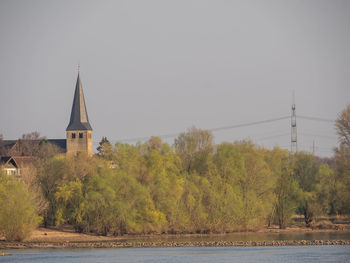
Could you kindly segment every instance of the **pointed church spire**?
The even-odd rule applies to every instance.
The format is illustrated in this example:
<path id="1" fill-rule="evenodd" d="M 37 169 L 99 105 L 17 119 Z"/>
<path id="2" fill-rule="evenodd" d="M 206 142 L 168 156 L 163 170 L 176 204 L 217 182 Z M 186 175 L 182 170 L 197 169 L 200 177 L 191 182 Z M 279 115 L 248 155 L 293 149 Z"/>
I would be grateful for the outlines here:
<path id="1" fill-rule="evenodd" d="M 78 74 L 75 91 L 72 107 L 71 115 L 69 124 L 66 130 L 68 131 L 73 130 L 92 130 L 91 126 L 89 122 L 85 103 L 80 76 L 80 64 L 78 67 Z"/>

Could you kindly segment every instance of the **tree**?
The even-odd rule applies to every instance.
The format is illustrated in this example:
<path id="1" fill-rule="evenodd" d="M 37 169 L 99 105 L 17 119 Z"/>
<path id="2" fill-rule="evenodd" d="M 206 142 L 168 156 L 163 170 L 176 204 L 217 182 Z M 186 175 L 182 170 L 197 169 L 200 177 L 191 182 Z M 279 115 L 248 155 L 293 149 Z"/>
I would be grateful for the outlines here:
<path id="1" fill-rule="evenodd" d="M 267 154 L 266 158 L 272 172 L 276 180 L 276 185 L 274 189 L 275 199 L 274 207 L 271 216 L 270 214 L 269 225 L 274 221 L 278 224 L 280 229 L 285 229 L 291 217 L 295 211 L 297 207 L 297 201 L 300 190 L 297 182 L 293 176 L 292 163 L 292 159 L 288 157 L 288 152 L 275 147 L 272 151 Z"/>
<path id="2" fill-rule="evenodd" d="M 216 169 L 211 171 L 208 179 L 212 189 L 211 193 L 205 194 L 203 199 L 205 200 L 210 222 L 215 230 L 219 232 L 240 230 L 240 226 L 243 215 L 243 199 L 242 190 L 240 182 L 241 178 L 245 173 L 245 167 L 244 163 L 245 159 L 243 154 L 237 145 L 225 142 L 216 146 L 216 151 L 213 158 Z M 203 190 L 210 191 L 204 188 Z"/>
<path id="3" fill-rule="evenodd" d="M 98 153 L 97 154 L 98 156 L 103 158 L 107 160 L 111 160 L 112 158 L 113 152 L 113 148 L 111 144 L 107 138 L 108 137 L 102 137 L 101 141 L 99 142 L 99 146 L 97 148 Z"/>
<path id="4" fill-rule="evenodd" d="M 123 171 L 130 175 L 134 176 L 142 184 L 148 184 L 152 179 L 147 172 L 147 169 L 145 165 L 145 161 L 140 152 L 140 146 L 136 146 L 123 143 L 116 143 L 114 148 L 114 152 L 112 161 L 113 161 L 118 169 Z"/>
<path id="5" fill-rule="evenodd" d="M 41 162 L 44 159 L 48 159 L 52 158 L 58 154 L 62 153 L 62 151 L 55 145 L 51 143 L 44 138 L 40 140 L 40 142 L 35 146 L 35 150 L 33 153 L 33 157 L 34 157 L 39 161 Z"/>
<path id="6" fill-rule="evenodd" d="M 37 163 L 33 162 L 34 163 L 27 163 L 25 169 L 21 169 L 21 180 L 23 183 L 25 188 L 31 193 L 32 199 L 34 202 L 36 210 L 39 216 L 44 217 L 47 211 L 49 203 L 48 202 L 44 195 L 43 196 L 42 188 L 38 179 L 38 168 Z"/>
<path id="7" fill-rule="evenodd" d="M 58 208 L 56 212 L 56 226 L 59 226 L 64 223 L 69 223 L 74 227 L 77 232 L 83 232 L 87 221 L 83 219 L 86 212 L 85 208 L 87 207 L 86 199 L 83 193 L 83 184 L 78 180 L 75 181 L 71 181 L 68 183 L 58 187 L 57 191 L 55 194 L 55 198 L 58 205 Z"/>
<path id="8" fill-rule="evenodd" d="M 237 146 L 236 146 L 231 143 L 222 143 L 217 146 L 216 152 L 214 156 L 214 162 L 218 170 L 219 174 L 224 181 L 232 185 L 238 184 L 238 180 L 239 174 L 243 173 L 244 165 L 244 156 Z"/>
<path id="9" fill-rule="evenodd" d="M 3 156 L 7 155 L 6 154 L 6 149 L 4 145 L 3 139 L 3 135 L 1 133 L 0 135 L 0 157 Z"/>
<path id="10" fill-rule="evenodd" d="M 333 193 L 336 180 L 335 175 L 335 171 L 325 164 L 321 164 L 318 169 L 317 180 L 315 184 L 315 190 L 317 194 L 317 204 L 319 207 L 320 212 L 324 215 L 329 214 L 331 214 L 334 207 L 332 206 L 332 202 L 334 201 L 332 197 L 332 193 Z"/>
<path id="11" fill-rule="evenodd" d="M 104 235 L 110 233 L 114 235 L 121 235 L 126 233 L 126 224 L 125 220 L 127 212 L 126 205 L 124 202 L 120 202 L 116 194 L 116 190 L 114 186 L 115 182 L 115 175 L 108 166 L 104 166 L 100 174 L 97 174 L 91 177 L 85 186 L 86 190 L 86 206 L 85 208 L 86 212 L 84 216 L 86 221 L 86 231 L 92 232 Z"/>
<path id="12" fill-rule="evenodd" d="M 334 190 L 332 195 L 334 202 L 332 203 L 333 207 L 333 212 L 340 214 L 350 213 L 350 103 L 342 112 L 339 117 L 336 121 L 336 126 L 337 132 L 339 136 L 340 145 L 335 151 L 335 158 L 336 170 Z"/>
<path id="13" fill-rule="evenodd" d="M 182 223 L 182 220 L 179 211 L 179 205 L 183 189 L 182 186 L 183 181 L 180 175 L 179 159 L 171 147 L 166 143 L 162 143 L 161 139 L 157 137 L 152 137 L 145 145 L 146 150 L 143 154 L 143 158 L 145 159 L 145 164 L 147 168 L 147 178 L 152 178 L 151 180 L 147 180 L 147 187 L 150 193 L 156 209 L 165 215 L 167 222 L 167 226 L 163 230 L 165 231 L 176 232 Z"/>
<path id="14" fill-rule="evenodd" d="M 335 175 L 335 179 L 333 195 L 333 209 L 336 214 L 350 214 L 350 146 L 342 144 L 338 145 L 340 146 L 335 150 L 335 160 L 336 164 Z"/>
<path id="15" fill-rule="evenodd" d="M 65 157 L 56 156 L 56 157 L 46 160 L 42 162 L 40 167 L 37 167 L 37 181 L 41 188 L 42 193 L 44 197 L 48 203 L 47 209 L 44 214 L 44 222 L 43 222 L 45 226 L 51 225 L 55 225 L 56 213 L 58 206 L 55 195 L 57 191 L 59 186 L 63 185 L 65 181 L 69 178 L 70 172 L 71 169 L 67 160 Z"/>
<path id="16" fill-rule="evenodd" d="M 330 186 L 332 183 L 332 172 L 328 165 L 319 163 L 313 155 L 304 152 L 300 152 L 295 155 L 294 176 L 297 181 L 300 188 L 301 189 L 298 202 L 299 202 L 298 211 L 304 215 L 304 220 L 307 227 L 310 227 L 314 220 L 319 215 L 324 214 L 329 212 L 330 194 Z"/>
<path id="17" fill-rule="evenodd" d="M 336 125 L 337 132 L 339 136 L 340 143 L 344 145 L 350 146 L 350 104 L 348 104 L 346 108 L 346 109 L 343 110 L 336 121 L 335 125 Z"/>
<path id="18" fill-rule="evenodd" d="M 209 131 L 198 129 L 196 127 L 192 127 L 186 132 L 179 135 L 175 140 L 175 149 L 177 153 L 182 160 L 183 170 L 188 172 L 189 174 L 194 171 L 197 171 L 201 176 L 207 171 L 209 162 L 208 164 L 209 159 L 213 152 L 214 142 L 212 133 Z"/>
<path id="19" fill-rule="evenodd" d="M 302 152 L 300 152 L 295 155 L 296 160 L 295 158 L 294 176 L 298 183 L 298 184 L 302 191 L 298 201 L 299 201 L 299 205 L 298 209 L 300 213 L 304 215 L 304 220 L 307 226 L 309 227 L 313 221 L 316 212 L 314 204 L 316 203 L 316 196 L 314 191 L 314 187 L 316 179 L 317 169 L 317 165 L 313 156 L 313 155 Z"/>
<path id="20" fill-rule="evenodd" d="M 152 151 L 150 150 L 155 150 L 160 151 L 162 147 L 162 143 L 163 145 L 161 138 L 152 136 L 148 141 L 146 144 L 148 152 Z"/>
<path id="21" fill-rule="evenodd" d="M 29 236 L 31 232 L 40 222 L 40 217 L 37 216 L 31 195 L 24 186 L 22 182 L 0 172 L 0 234 L 4 236 L 7 241 L 20 241 Z"/>
<path id="22" fill-rule="evenodd" d="M 21 139 L 19 139 L 20 151 L 20 153 L 18 154 L 25 156 L 35 156 L 38 154 L 39 148 L 39 144 L 41 140 L 45 139 L 45 137 L 41 137 L 39 132 L 30 132 L 32 133 L 24 134 L 23 134 Z"/>
<path id="23" fill-rule="evenodd" d="M 243 206 L 241 218 L 241 224 L 244 230 L 256 229 L 265 223 L 273 207 L 273 190 L 275 186 L 275 178 L 273 178 L 270 168 L 264 159 L 265 151 L 256 147 L 255 145 L 248 141 L 242 141 L 234 144 L 240 151 L 244 158 L 243 167 L 244 167 L 243 171 L 239 176 L 238 183 L 240 187 L 242 196 Z"/>

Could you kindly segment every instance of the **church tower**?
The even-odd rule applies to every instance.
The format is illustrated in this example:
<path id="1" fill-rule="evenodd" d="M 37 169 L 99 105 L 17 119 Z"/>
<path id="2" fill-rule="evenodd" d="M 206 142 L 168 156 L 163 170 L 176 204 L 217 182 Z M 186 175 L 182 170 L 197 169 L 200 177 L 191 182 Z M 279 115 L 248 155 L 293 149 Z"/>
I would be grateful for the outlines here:
<path id="1" fill-rule="evenodd" d="M 79 152 L 84 152 L 91 156 L 92 154 L 92 129 L 88 119 L 88 117 L 80 77 L 80 70 L 78 70 L 78 74 L 73 101 L 71 114 L 70 121 L 66 130 L 66 136 L 67 154 L 75 154 Z"/>

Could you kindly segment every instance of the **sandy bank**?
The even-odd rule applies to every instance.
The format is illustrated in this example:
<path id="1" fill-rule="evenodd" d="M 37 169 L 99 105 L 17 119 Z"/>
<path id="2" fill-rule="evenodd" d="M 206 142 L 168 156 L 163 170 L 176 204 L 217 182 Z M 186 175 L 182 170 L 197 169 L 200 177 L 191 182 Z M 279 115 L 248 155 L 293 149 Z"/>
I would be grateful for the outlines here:
<path id="1" fill-rule="evenodd" d="M 276 228 L 267 228 L 254 232 L 239 232 L 227 234 L 213 234 L 209 235 L 193 234 L 169 235 L 148 235 L 140 236 L 128 235 L 119 237 L 109 236 L 101 236 L 90 234 L 75 233 L 72 229 L 60 230 L 43 228 L 39 228 L 32 233 L 31 237 L 21 242 L 7 242 L 4 240 L 0 241 L 0 249 L 27 248 L 120 248 L 159 247 L 234 247 L 257 246 L 291 246 L 314 245 L 350 245 L 349 230 L 314 229 L 298 227 L 291 227 L 283 230 Z M 328 235 L 323 235 L 328 233 L 333 234 L 335 233 L 346 234 L 334 236 Z M 301 238 L 294 236 L 289 235 L 301 234 Z M 315 233 L 322 233 L 322 235 L 314 235 Z"/>
<path id="2" fill-rule="evenodd" d="M 179 242 L 175 241 L 153 242 L 133 242 L 111 241 L 97 242 L 99 241 L 91 242 L 24 242 L 8 243 L 6 242 L 0 243 L 0 249 L 7 249 L 44 248 L 150 248 L 173 247 L 241 247 L 264 246 L 292 246 L 337 245 L 350 245 L 350 240 L 285 240 L 283 241 L 195 241 Z"/>
<path id="3" fill-rule="evenodd" d="M 233 236 L 235 235 L 250 234 L 255 233 L 263 235 L 264 234 L 278 234 L 301 233 L 299 234 L 308 233 L 316 233 L 339 232 L 346 232 L 350 233 L 350 228 L 344 230 L 324 229 L 314 229 L 303 227 L 288 227 L 287 229 L 271 228 L 264 228 L 254 232 L 237 232 L 226 234 L 189 234 L 169 235 L 165 234 L 157 235 L 137 235 L 111 236 L 102 236 L 91 234 L 77 233 L 70 229 L 61 230 L 45 228 L 39 228 L 33 231 L 30 237 L 23 241 L 28 242 L 42 242 L 40 243 L 49 242 L 88 242 L 111 241 L 129 240 L 144 239 L 164 239 L 178 237 L 199 237 L 206 236 L 215 237 L 215 239 L 220 239 L 229 235 Z"/>

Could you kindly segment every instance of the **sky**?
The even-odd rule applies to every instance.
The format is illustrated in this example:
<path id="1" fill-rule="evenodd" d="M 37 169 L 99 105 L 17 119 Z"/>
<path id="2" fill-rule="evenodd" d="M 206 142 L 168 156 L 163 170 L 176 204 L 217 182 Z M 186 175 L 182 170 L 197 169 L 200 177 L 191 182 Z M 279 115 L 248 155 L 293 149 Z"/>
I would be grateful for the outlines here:
<path id="1" fill-rule="evenodd" d="M 299 118 L 298 116 L 335 120 L 350 101 L 350 1 L 332 0 L 257 1 L 211 0 L 158 0 L 93 1 L 81 0 L 66 1 L 36 0 L 26 1 L 0 0 L 0 133 L 7 139 L 15 139 L 26 133 L 37 131 L 48 138 L 65 138 L 65 130 L 69 121 L 79 64 L 89 119 L 93 130 L 94 149 L 104 135 L 112 142 L 120 141 L 134 143 L 136 138 L 181 133 L 193 126 L 206 129 L 256 122 L 290 115 L 294 91 L 297 117 L 298 150 L 313 151 L 320 156 L 331 156 L 338 142 L 333 122 Z M 290 149 L 290 118 L 258 125 L 214 131 L 215 143 L 248 139 L 264 147 L 271 148 L 275 146 Z M 163 138 L 171 144 L 175 138 Z"/>

